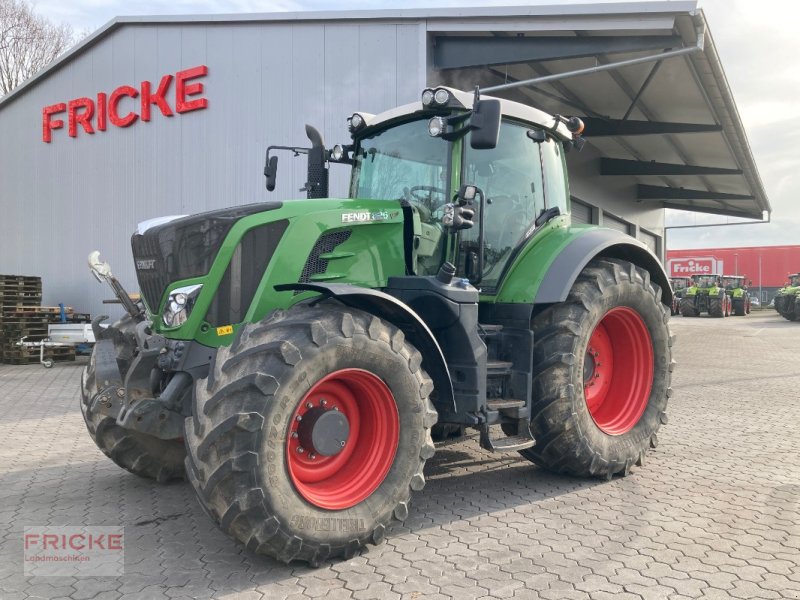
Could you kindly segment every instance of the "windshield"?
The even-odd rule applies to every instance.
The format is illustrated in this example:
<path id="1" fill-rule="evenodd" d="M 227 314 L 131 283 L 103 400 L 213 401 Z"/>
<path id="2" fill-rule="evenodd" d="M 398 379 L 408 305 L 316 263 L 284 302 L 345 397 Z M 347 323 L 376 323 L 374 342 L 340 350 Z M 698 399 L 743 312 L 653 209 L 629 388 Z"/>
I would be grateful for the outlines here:
<path id="1" fill-rule="evenodd" d="M 790 285 L 794 287 L 795 286 L 800 286 L 800 274 L 796 275 L 791 275 L 789 279 L 790 279 Z"/>
<path id="2" fill-rule="evenodd" d="M 430 136 L 427 129 L 427 119 L 413 121 L 383 130 L 360 141 L 360 150 L 355 157 L 350 194 L 351 198 L 376 199 L 403 199 L 420 202 L 431 212 L 446 201 L 448 181 L 447 174 L 449 144 Z"/>
<path id="3" fill-rule="evenodd" d="M 687 280 L 682 278 L 678 278 L 680 279 L 672 279 L 672 286 L 674 290 L 678 290 L 683 289 L 687 287 Z"/>
<path id="4" fill-rule="evenodd" d="M 723 278 L 723 286 L 727 289 L 735 289 L 741 287 L 741 283 L 742 279 L 740 278 L 731 277 L 729 278 Z"/>
<path id="5" fill-rule="evenodd" d="M 718 279 L 716 275 L 704 275 L 696 277 L 697 286 L 700 288 L 707 288 L 716 287 Z"/>

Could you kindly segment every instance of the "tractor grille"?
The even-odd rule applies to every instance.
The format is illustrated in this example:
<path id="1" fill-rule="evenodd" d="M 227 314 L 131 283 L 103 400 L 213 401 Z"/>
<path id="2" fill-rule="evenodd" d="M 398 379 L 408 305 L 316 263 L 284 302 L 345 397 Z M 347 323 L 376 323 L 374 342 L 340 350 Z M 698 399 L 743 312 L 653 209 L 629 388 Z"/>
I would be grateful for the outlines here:
<path id="1" fill-rule="evenodd" d="M 290 221 L 284 219 L 259 226 L 248 231 L 242 238 L 233 255 L 206 315 L 206 321 L 213 326 L 233 324 L 242 322 L 254 298 L 269 263 Z"/>
<path id="2" fill-rule="evenodd" d="M 207 274 L 220 248 L 233 225 L 242 218 L 256 213 L 274 210 L 282 206 L 281 202 L 273 202 L 223 209 L 181 218 L 151 227 L 143 233 L 135 233 L 131 239 L 132 249 L 139 286 L 150 310 L 158 311 L 161 298 L 168 285 L 172 282 Z"/>
<path id="3" fill-rule="evenodd" d="M 352 230 L 342 230 L 338 231 L 326 233 L 319 237 L 311 251 L 305 264 L 298 282 L 303 283 L 310 282 L 313 275 L 321 274 L 327 271 L 328 263 L 327 259 L 320 258 L 321 255 L 331 252 L 338 246 L 348 240 L 352 234 Z"/>

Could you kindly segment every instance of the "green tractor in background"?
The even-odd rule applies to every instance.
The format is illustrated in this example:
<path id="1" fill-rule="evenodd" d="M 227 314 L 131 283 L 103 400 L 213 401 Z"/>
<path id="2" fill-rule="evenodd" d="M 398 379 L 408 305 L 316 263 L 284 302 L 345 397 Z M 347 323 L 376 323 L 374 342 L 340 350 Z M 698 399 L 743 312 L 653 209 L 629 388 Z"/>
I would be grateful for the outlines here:
<path id="1" fill-rule="evenodd" d="M 732 314 L 736 316 L 744 316 L 751 313 L 751 301 L 747 286 L 753 284 L 750 280 L 746 286 L 745 281 L 745 277 L 736 275 L 722 275 L 722 285 L 730 299 L 732 311 Z"/>
<path id="2" fill-rule="evenodd" d="M 693 281 L 691 277 L 672 277 L 670 280 L 673 292 L 673 297 L 671 305 L 671 315 L 680 314 L 680 303 L 687 289 L 693 285 Z"/>
<path id="3" fill-rule="evenodd" d="M 141 224 L 131 239 L 142 302 L 133 302 L 96 252 L 89 259 L 93 274 L 111 285 L 128 314 L 108 328 L 93 323 L 98 343 L 83 376 L 81 407 L 89 432 L 100 449 L 122 468 L 160 482 L 187 477 L 205 511 L 223 530 L 255 552 L 316 565 L 330 557 L 352 557 L 364 544 L 381 542 L 393 521 L 407 518 L 411 494 L 425 486 L 424 465 L 435 453 L 431 432 L 477 429 L 481 446 L 493 452 L 516 452 L 545 469 L 569 475 L 607 479 L 629 473 L 657 443 L 671 389 L 673 339 L 667 326 L 673 291 L 659 261 L 642 242 L 610 229 L 572 224 L 564 153 L 582 145 L 580 119 L 554 116 L 518 103 L 445 88 L 423 90 L 421 101 L 376 115 L 355 112 L 348 120 L 352 140 L 328 150 L 318 132 L 307 125 L 311 148 L 269 147 L 265 172 L 268 190 L 275 188 L 278 149 L 308 155 L 307 199 L 246 205 L 185 217 L 162 218 Z M 333 162 L 350 168 L 349 197 L 328 199 L 328 167 Z"/>
<path id="4" fill-rule="evenodd" d="M 692 286 L 686 289 L 680 303 L 680 312 L 683 317 L 697 317 L 706 311 L 709 316 L 718 318 L 730 316 L 731 312 L 731 300 L 722 284 L 720 275 L 695 275 Z"/>
<path id="5" fill-rule="evenodd" d="M 776 311 L 787 320 L 794 321 L 800 320 L 800 301 L 797 300 L 800 295 L 800 273 L 789 274 L 787 285 L 779 290 L 776 295 L 774 301 L 774 306 Z"/>

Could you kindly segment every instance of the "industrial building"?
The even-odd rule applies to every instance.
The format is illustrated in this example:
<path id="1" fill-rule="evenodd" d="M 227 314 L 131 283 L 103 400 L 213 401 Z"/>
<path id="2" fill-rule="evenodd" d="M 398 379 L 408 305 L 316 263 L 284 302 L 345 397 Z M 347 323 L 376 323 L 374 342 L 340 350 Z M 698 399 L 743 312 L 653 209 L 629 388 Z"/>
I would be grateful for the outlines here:
<path id="1" fill-rule="evenodd" d="M 0 100 L 0 208 L 5 226 L 0 241 L 0 272 L 43 276 L 45 305 L 63 302 L 96 313 L 110 292 L 90 279 L 85 256 L 97 248 L 130 290 L 137 288 L 128 240 L 139 222 L 163 215 L 184 214 L 266 200 L 263 173 L 265 147 L 271 144 L 305 145 L 304 123 L 319 127 L 328 145 L 349 141 L 345 119 L 355 111 L 378 113 L 396 105 L 417 101 L 423 87 L 444 84 L 464 89 L 538 78 L 538 82 L 498 93 L 555 114 L 580 116 L 586 122 L 586 147 L 568 155 L 573 220 L 611 226 L 639 238 L 662 258 L 665 207 L 760 219 L 771 210 L 706 19 L 695 1 L 604 4 L 164 17 L 121 17 L 110 22 L 42 72 Z M 283 159 L 274 199 L 302 198 L 306 161 Z M 333 195 L 347 195 L 347 168 L 335 165 L 332 174 Z"/>

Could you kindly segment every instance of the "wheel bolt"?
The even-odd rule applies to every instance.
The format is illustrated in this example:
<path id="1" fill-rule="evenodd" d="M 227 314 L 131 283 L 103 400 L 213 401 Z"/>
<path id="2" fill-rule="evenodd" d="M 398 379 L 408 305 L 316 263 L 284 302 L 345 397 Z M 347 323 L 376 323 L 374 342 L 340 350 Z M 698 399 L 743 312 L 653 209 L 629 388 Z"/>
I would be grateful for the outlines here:
<path id="1" fill-rule="evenodd" d="M 345 446 L 345 442 L 343 439 L 340 443 L 340 446 L 343 447 Z"/>
<path id="2" fill-rule="evenodd" d="M 314 460 L 316 458 L 316 454 L 314 453 L 310 453 L 309 456 L 310 459 Z"/>
<path id="3" fill-rule="evenodd" d="M 297 439 L 299 436 L 300 435 L 296 432 L 292 432 L 291 436 L 293 439 Z"/>
<path id="4" fill-rule="evenodd" d="M 306 404 L 306 408 L 311 409 L 313 406 L 314 405 L 310 402 L 307 402 Z"/>
<path id="5" fill-rule="evenodd" d="M 296 418 L 297 421 L 302 421 L 302 417 L 301 415 L 297 415 Z"/>
<path id="6" fill-rule="evenodd" d="M 328 405 L 327 404 L 327 400 L 323 399 L 320 402 L 322 406 Z"/>
<path id="7" fill-rule="evenodd" d="M 297 452 L 302 454 L 304 451 L 304 449 L 303 448 L 298 446 L 297 451 Z"/>
<path id="8" fill-rule="evenodd" d="M 338 411 L 339 409 L 336 405 L 335 407 L 334 405 L 333 410 Z"/>
<path id="9" fill-rule="evenodd" d="M 600 377 L 600 376 L 599 374 L 595 374 L 594 376 L 596 379 Z"/>

